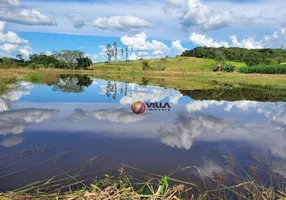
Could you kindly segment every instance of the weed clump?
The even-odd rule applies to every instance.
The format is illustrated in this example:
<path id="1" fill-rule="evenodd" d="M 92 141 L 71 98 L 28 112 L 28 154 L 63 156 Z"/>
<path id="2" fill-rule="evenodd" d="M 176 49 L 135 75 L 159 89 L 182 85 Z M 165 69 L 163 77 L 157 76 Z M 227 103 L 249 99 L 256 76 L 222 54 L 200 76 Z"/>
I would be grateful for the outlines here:
<path id="1" fill-rule="evenodd" d="M 151 66 L 149 65 L 148 61 L 143 61 L 142 64 L 142 69 L 143 71 L 147 70 L 151 70 Z"/>
<path id="2" fill-rule="evenodd" d="M 212 71 L 215 72 L 233 72 L 235 70 L 235 66 L 230 64 L 227 64 L 223 62 L 216 62 L 212 67 Z"/>

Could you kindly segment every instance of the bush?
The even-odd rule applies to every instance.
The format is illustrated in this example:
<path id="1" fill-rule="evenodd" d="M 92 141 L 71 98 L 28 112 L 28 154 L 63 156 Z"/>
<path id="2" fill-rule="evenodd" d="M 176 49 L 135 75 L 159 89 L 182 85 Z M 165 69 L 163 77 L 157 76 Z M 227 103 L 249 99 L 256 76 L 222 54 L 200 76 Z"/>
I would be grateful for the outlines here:
<path id="1" fill-rule="evenodd" d="M 226 72 L 233 72 L 235 70 L 235 66 L 230 64 L 226 64 L 223 62 L 219 62 L 215 63 L 212 67 L 212 71 L 217 72 L 221 71 Z"/>
<path id="2" fill-rule="evenodd" d="M 227 64 L 223 66 L 222 71 L 227 72 L 233 72 L 235 70 L 235 66 L 230 64 Z"/>
<path id="3" fill-rule="evenodd" d="M 274 65 L 266 65 L 258 66 L 246 67 L 240 68 L 239 72 L 240 71 L 242 73 L 252 73 L 269 74 L 286 74 L 286 65 L 282 65 L 276 64 Z"/>
<path id="4" fill-rule="evenodd" d="M 143 61 L 142 66 L 142 70 L 146 71 L 144 70 L 150 70 L 151 68 L 149 65 L 148 61 Z"/>
<path id="5" fill-rule="evenodd" d="M 90 60 L 88 57 L 81 57 L 76 59 L 77 61 L 77 66 L 74 68 L 79 69 L 85 69 L 89 68 L 92 64 L 91 58 Z"/>

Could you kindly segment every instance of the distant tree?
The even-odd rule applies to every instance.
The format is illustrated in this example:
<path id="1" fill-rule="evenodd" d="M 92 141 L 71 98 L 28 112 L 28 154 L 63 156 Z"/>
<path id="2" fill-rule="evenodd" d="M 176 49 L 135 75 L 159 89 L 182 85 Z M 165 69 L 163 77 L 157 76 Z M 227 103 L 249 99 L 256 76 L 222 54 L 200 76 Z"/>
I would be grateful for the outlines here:
<path id="1" fill-rule="evenodd" d="M 30 63 L 41 65 L 42 65 L 47 68 L 47 67 L 56 68 L 59 64 L 60 60 L 59 62 L 54 56 L 51 56 L 43 54 L 31 54 L 29 58 L 30 59 Z M 68 66 L 63 60 L 62 62 L 65 66 L 61 68 L 68 68 Z"/>
<path id="2" fill-rule="evenodd" d="M 18 61 L 23 62 L 24 60 L 22 54 L 17 54 L 16 57 Z"/>
<path id="3" fill-rule="evenodd" d="M 111 50 L 111 46 L 109 43 L 106 48 L 106 53 L 108 60 L 109 63 L 111 60 L 112 54 Z"/>
<path id="4" fill-rule="evenodd" d="M 117 44 L 115 41 L 113 44 L 114 56 L 116 62 L 117 59 L 118 49 L 117 48 Z"/>
<path id="5" fill-rule="evenodd" d="M 255 52 L 249 52 L 251 53 L 247 53 L 244 57 L 244 59 L 245 63 L 249 66 L 252 66 L 257 65 L 262 63 L 262 58 L 260 54 Z"/>
<path id="6" fill-rule="evenodd" d="M 55 52 L 53 55 L 57 60 L 62 61 L 63 61 L 68 64 L 68 68 L 73 69 L 75 69 L 77 65 L 77 60 L 78 58 L 82 58 L 84 55 L 84 53 L 80 51 L 76 50 L 63 50 L 59 52 Z"/>
<path id="7" fill-rule="evenodd" d="M 125 55 L 124 54 L 124 51 L 122 47 L 121 49 L 121 56 Z"/>
<path id="8" fill-rule="evenodd" d="M 282 45 L 281 48 L 272 49 L 268 48 L 264 49 L 247 49 L 235 47 L 226 48 L 222 47 L 218 48 L 208 47 L 197 47 L 191 50 L 187 50 L 181 54 L 181 56 L 192 57 L 205 58 L 209 58 L 218 60 L 221 55 L 225 56 L 225 60 L 235 61 L 240 62 L 244 62 L 248 64 L 246 65 L 252 66 L 250 65 L 265 64 L 274 64 L 284 62 L 286 61 L 286 51 Z"/>
<path id="9" fill-rule="evenodd" d="M 86 69 L 92 65 L 92 63 L 91 59 L 90 59 L 87 57 L 82 57 L 84 58 L 79 58 L 75 59 L 77 60 L 77 69 Z"/>
<path id="10" fill-rule="evenodd" d="M 126 62 L 127 62 L 129 58 L 128 51 L 128 46 L 126 46 Z"/>

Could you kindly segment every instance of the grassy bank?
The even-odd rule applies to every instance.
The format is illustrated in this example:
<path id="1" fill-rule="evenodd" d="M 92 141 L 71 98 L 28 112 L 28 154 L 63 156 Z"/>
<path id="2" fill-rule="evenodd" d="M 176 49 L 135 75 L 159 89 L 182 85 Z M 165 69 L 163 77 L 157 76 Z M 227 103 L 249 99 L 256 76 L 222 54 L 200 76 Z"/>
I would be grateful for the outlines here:
<path id="1" fill-rule="evenodd" d="M 142 70 L 142 67 L 144 62 L 148 62 L 150 69 L 158 71 L 162 71 L 185 72 L 203 72 L 212 71 L 212 67 L 216 62 L 216 61 L 212 59 L 208 59 L 188 57 L 178 57 L 176 58 L 151 59 L 149 60 L 137 60 L 129 62 L 124 62 L 98 63 L 93 65 L 91 69 L 100 70 L 105 70 L 128 71 L 138 71 Z M 231 64 L 238 68 L 246 66 L 246 63 L 227 61 L 226 64 Z"/>
<path id="2" fill-rule="evenodd" d="M 251 74 L 232 73 L 216 72 L 171 72 L 145 71 L 147 72 L 139 71 L 108 71 L 108 73 L 105 71 L 95 71 L 89 74 L 92 76 L 109 80 L 116 80 L 120 81 L 129 82 L 141 83 L 145 80 L 150 84 L 178 89 L 186 89 L 190 90 L 199 89 L 206 89 L 217 88 L 219 84 L 231 84 L 235 86 L 235 84 L 246 84 L 255 86 L 259 85 L 260 86 L 280 88 L 286 88 L 286 82 L 285 75 Z"/>
<path id="3" fill-rule="evenodd" d="M 0 85 L 3 87 L 13 80 L 24 80 L 36 83 L 52 84 L 56 82 L 60 74 L 85 74 L 95 78 L 100 78 L 104 79 L 138 83 L 147 85 L 148 84 L 155 85 L 182 90 L 209 89 L 214 89 L 218 87 L 222 84 L 230 84 L 234 86 L 240 87 L 239 85 L 243 84 L 253 86 L 259 86 L 284 89 L 286 88 L 286 82 L 285 75 L 257 74 L 226 73 L 220 72 L 192 72 L 148 71 L 143 71 L 133 70 L 129 71 L 103 70 L 68 70 L 46 69 L 39 70 L 19 69 L 0 69 L 1 76 L 0 81 Z"/>

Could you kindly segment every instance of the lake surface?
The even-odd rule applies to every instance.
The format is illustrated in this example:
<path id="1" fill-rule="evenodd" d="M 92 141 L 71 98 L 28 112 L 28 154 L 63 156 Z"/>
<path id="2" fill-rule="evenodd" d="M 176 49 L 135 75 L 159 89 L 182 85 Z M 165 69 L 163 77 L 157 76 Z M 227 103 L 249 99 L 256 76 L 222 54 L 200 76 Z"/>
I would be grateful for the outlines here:
<path id="1" fill-rule="evenodd" d="M 235 158 L 245 170 L 256 163 L 254 157 L 267 161 L 268 165 L 274 168 L 274 163 L 280 162 L 278 171 L 285 172 L 286 144 L 286 103 L 276 98 L 274 102 L 257 101 L 240 98 L 229 101 L 222 99 L 212 98 L 211 94 L 204 91 L 180 91 L 157 86 L 143 85 L 82 77 L 76 77 L 62 76 L 58 83 L 51 86 L 20 81 L 17 88 L 9 90 L 0 97 L 0 191 L 10 191 L 24 186 L 35 181 L 48 179 L 64 171 L 74 175 L 84 174 L 79 180 L 86 178 L 85 173 L 89 177 L 103 175 L 109 169 L 121 163 L 150 172 L 167 176 L 179 167 L 196 166 L 203 170 L 205 176 L 210 176 L 215 172 L 220 172 L 226 175 L 234 171 L 227 162 L 228 158 Z M 172 107 L 165 111 L 146 111 L 142 114 L 133 114 L 131 107 L 132 103 L 137 101 L 167 103 Z M 182 179 L 190 179 L 185 175 L 176 175 Z M 270 99 L 259 95 L 257 99 Z M 197 175 L 189 173 L 196 180 Z"/>

